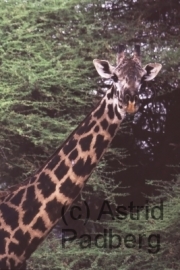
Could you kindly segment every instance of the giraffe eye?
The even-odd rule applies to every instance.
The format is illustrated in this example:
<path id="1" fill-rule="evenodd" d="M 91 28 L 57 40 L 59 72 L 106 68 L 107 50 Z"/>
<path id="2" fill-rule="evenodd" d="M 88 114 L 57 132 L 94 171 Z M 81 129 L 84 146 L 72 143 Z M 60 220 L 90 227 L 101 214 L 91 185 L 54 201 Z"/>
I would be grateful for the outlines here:
<path id="1" fill-rule="evenodd" d="M 116 74 L 113 74 L 112 77 L 111 77 L 114 82 L 118 82 L 118 78 Z"/>

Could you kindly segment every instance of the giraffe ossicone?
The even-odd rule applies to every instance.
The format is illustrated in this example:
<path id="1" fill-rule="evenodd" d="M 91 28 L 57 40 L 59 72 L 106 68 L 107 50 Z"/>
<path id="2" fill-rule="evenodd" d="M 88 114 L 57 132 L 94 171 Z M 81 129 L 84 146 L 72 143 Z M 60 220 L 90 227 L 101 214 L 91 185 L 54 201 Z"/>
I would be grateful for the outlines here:
<path id="1" fill-rule="evenodd" d="M 66 140 L 34 175 L 21 184 L 0 195 L 0 269 L 25 269 L 26 261 L 37 248 L 61 217 L 62 209 L 66 204 L 66 210 L 78 195 L 115 135 L 119 127 L 127 112 L 132 113 L 138 110 L 139 104 L 139 99 L 138 94 L 143 80 L 151 80 L 156 76 L 161 68 L 161 64 L 150 64 L 142 68 L 140 58 L 140 51 L 138 46 L 135 47 L 135 52 L 133 58 L 127 58 L 124 52 L 124 47 L 120 45 L 117 57 L 116 67 L 111 66 L 108 61 L 95 59 L 93 62 L 100 76 L 112 79 L 112 85 L 95 108 L 79 125 L 70 135 Z"/>

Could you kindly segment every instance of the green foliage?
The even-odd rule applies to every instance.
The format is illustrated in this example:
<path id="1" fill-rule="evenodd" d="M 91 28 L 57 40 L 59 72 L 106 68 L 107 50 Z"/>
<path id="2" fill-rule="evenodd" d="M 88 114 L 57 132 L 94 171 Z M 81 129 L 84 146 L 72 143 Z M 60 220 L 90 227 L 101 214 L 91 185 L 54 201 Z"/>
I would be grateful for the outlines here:
<path id="1" fill-rule="evenodd" d="M 30 0 L 9 0 L 0 2 L 0 61 L 1 65 L 0 72 L 1 79 L 0 88 L 0 124 L 1 128 L 0 137 L 1 144 L 0 153 L 0 182 L 2 188 L 20 182 L 30 175 L 43 163 L 74 129 L 97 102 L 100 98 L 89 93 L 95 89 L 99 93 L 102 87 L 102 82 L 99 78 L 92 63 L 93 58 L 100 58 L 115 62 L 114 50 L 117 44 L 122 43 L 131 46 L 136 42 L 142 43 L 143 59 L 144 64 L 154 61 L 163 63 L 163 71 L 156 81 L 162 93 L 172 89 L 165 89 L 163 83 L 165 78 L 173 83 L 178 83 L 179 74 L 178 69 L 180 52 L 179 47 L 179 15 L 177 11 L 178 1 L 135 1 L 126 0 L 122 1 L 83 0 L 79 1 L 75 0 Z M 49 237 L 33 255 L 28 262 L 29 269 L 118 269 L 126 270 L 134 269 L 179 269 L 179 223 L 178 216 L 180 204 L 179 198 L 180 194 L 178 180 L 169 184 L 158 181 L 149 183 L 155 185 L 160 191 L 159 198 L 166 199 L 163 220 L 133 220 L 129 219 L 112 221 L 108 220 L 102 224 L 107 228 L 111 228 L 120 235 L 131 233 L 135 235 L 157 233 L 161 234 L 161 250 L 156 254 L 149 253 L 146 248 L 126 248 L 122 245 L 117 249 L 100 249 L 94 246 L 90 249 L 82 249 L 78 247 L 78 241 L 71 242 L 65 250 L 61 246 L 61 241 L 54 232 Z M 116 204 L 115 198 L 125 196 L 126 192 L 122 189 L 122 194 L 117 193 L 117 189 L 121 187 L 121 182 L 115 183 L 114 176 L 115 170 L 107 171 L 107 159 L 120 164 L 117 170 L 125 170 L 129 168 L 120 162 L 127 154 L 127 149 L 110 149 L 106 156 L 92 175 L 80 199 L 85 199 L 95 193 L 97 197 L 102 197 Z M 127 136 L 127 122 L 121 132 Z"/>

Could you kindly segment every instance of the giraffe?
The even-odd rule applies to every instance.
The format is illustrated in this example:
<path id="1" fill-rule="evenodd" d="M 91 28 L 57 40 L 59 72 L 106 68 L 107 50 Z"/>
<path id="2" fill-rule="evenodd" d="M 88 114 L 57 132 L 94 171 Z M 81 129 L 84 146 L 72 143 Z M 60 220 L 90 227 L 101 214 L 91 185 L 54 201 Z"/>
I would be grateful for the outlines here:
<path id="1" fill-rule="evenodd" d="M 151 63 L 142 68 L 140 57 L 140 47 L 136 45 L 134 53 L 132 57 L 127 57 L 125 53 L 125 47 L 120 44 L 116 60 L 116 66 L 112 66 L 108 61 L 96 59 L 93 60 L 94 66 L 101 77 L 111 79 L 112 85 L 98 104 L 87 116 L 48 160 L 34 175 L 23 182 L 22 184 L 15 186 L 0 196 L 0 269 L 26 269 L 26 261 L 52 229 L 61 217 L 61 210 L 63 206 L 69 207 L 80 192 L 115 135 L 122 121 L 125 117 L 126 113 L 133 113 L 137 111 L 139 107 L 139 90 L 144 79 L 146 81 L 154 79 L 162 67 L 159 63 Z"/>

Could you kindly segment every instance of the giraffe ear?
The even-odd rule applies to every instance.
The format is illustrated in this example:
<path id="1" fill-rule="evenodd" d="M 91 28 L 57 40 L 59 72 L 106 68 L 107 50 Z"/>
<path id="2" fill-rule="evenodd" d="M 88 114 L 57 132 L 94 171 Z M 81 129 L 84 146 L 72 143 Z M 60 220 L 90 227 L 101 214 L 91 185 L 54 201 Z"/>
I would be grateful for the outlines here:
<path id="1" fill-rule="evenodd" d="M 146 72 L 145 76 L 144 74 L 144 79 L 145 81 L 149 81 L 155 78 L 161 69 L 162 67 L 162 65 L 158 63 L 151 63 L 147 64 L 144 68 Z"/>
<path id="2" fill-rule="evenodd" d="M 113 73 L 114 67 L 110 65 L 108 61 L 104 60 L 95 59 L 94 58 L 93 63 L 98 73 L 101 77 L 106 78 L 106 79 L 111 78 L 111 77 Z"/>

